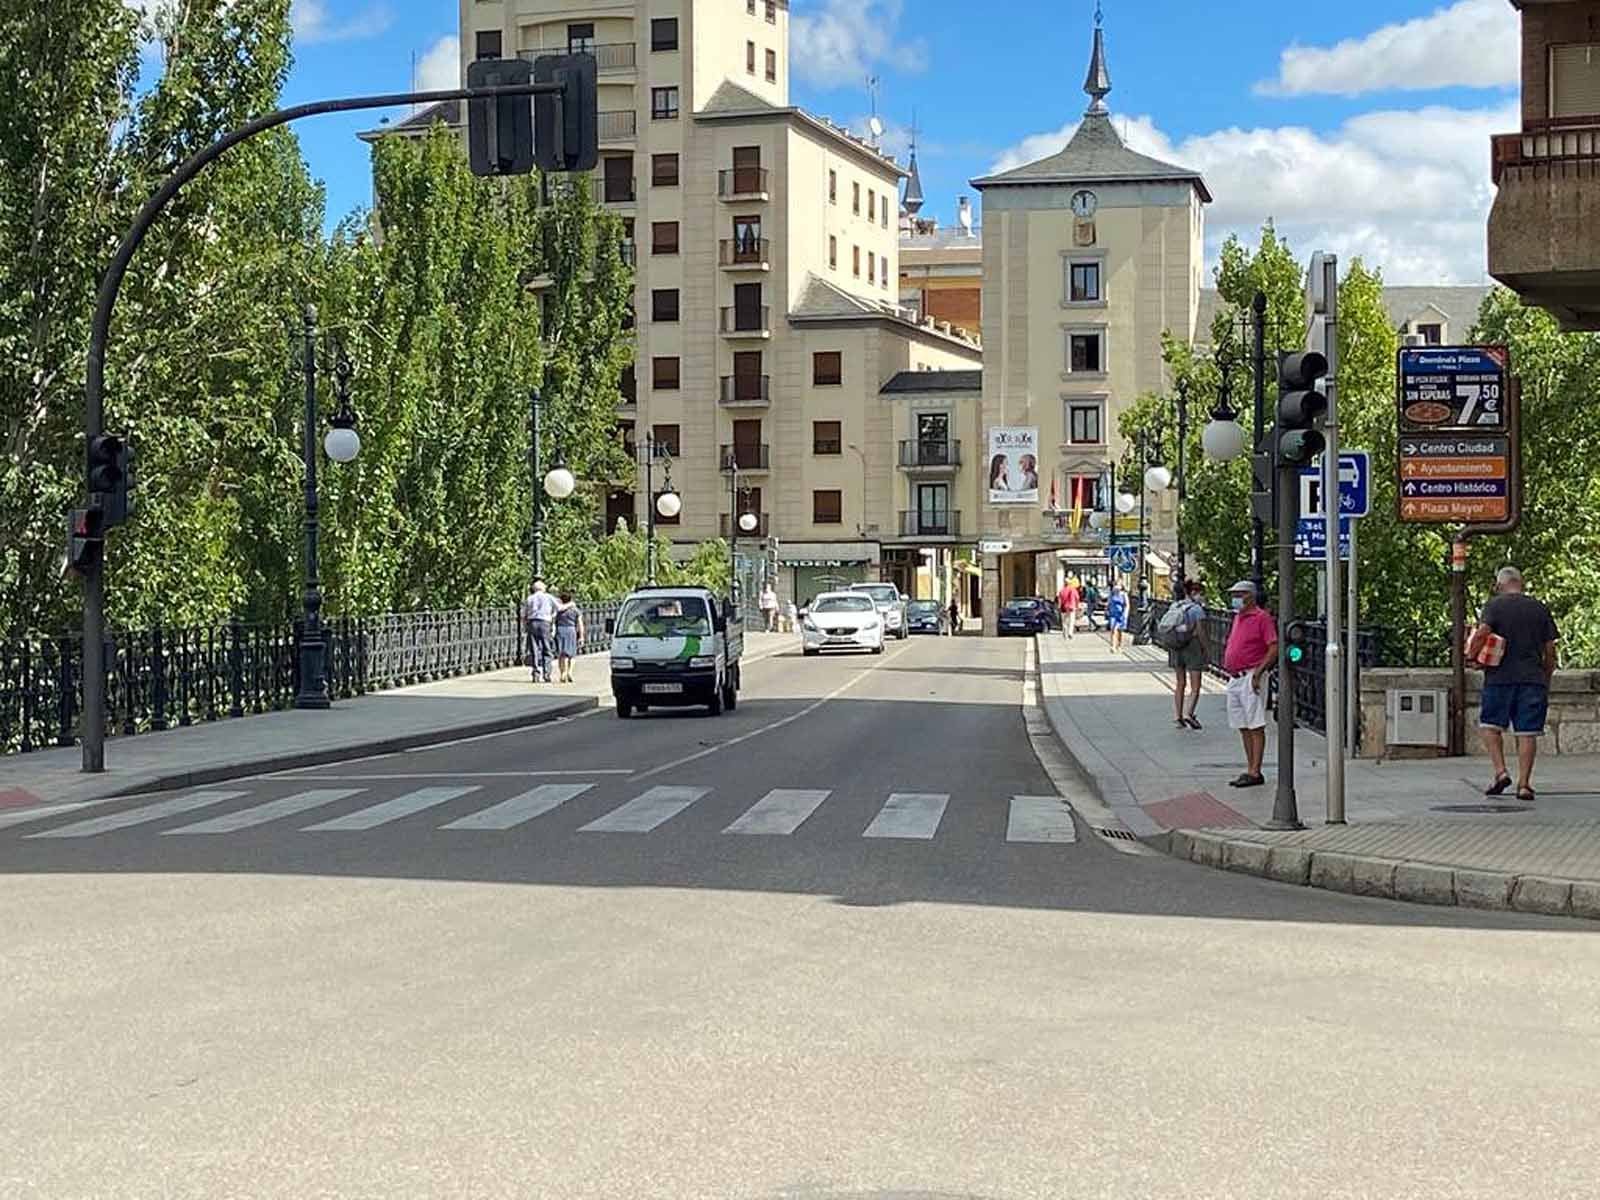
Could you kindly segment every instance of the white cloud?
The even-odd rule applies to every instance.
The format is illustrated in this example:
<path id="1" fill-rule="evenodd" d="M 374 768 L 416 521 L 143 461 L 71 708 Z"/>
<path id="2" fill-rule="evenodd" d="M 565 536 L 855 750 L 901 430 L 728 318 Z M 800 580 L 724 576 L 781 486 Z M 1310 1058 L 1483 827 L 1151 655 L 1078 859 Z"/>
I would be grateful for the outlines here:
<path id="1" fill-rule="evenodd" d="M 366 39 L 384 33 L 393 24 L 393 14 L 382 0 L 374 0 L 346 19 L 338 19 L 331 12 L 328 0 L 293 0 L 290 11 L 290 21 L 296 41 L 303 44 L 326 43 Z"/>
<path id="2" fill-rule="evenodd" d="M 425 91 L 450 90 L 460 86 L 460 45 L 458 36 L 450 35 L 439 38 L 419 59 L 416 66 L 414 85 L 417 90 Z"/>
<path id="3" fill-rule="evenodd" d="M 883 64 L 900 71 L 919 72 L 927 68 L 927 45 L 920 39 L 903 42 L 897 40 L 898 26 L 904 10 L 904 0 L 820 0 L 820 11 L 791 14 L 791 69 L 799 79 L 821 87 L 836 87 L 851 84 L 863 86 L 876 65 Z"/>
<path id="4" fill-rule="evenodd" d="M 1456 86 L 1477 88 L 1510 86 L 1518 83 L 1520 42 L 1517 13 L 1505 0 L 1460 0 L 1427 16 L 1381 27 L 1363 37 L 1347 39 L 1329 47 L 1290 46 L 1281 53 L 1278 78 L 1257 84 L 1257 94 L 1278 95 L 1330 94 L 1353 95 L 1382 90 L 1428 90 Z"/>
<path id="5" fill-rule="evenodd" d="M 1216 200 L 1207 210 L 1208 254 L 1231 232 L 1251 241 L 1269 217 L 1300 256 L 1322 248 L 1382 269 L 1387 283 L 1478 283 L 1485 278 L 1485 223 L 1493 194 L 1488 159 L 1489 134 L 1517 127 L 1520 117 L 1516 102 L 1485 109 L 1428 108 L 1364 113 L 1325 133 L 1297 126 L 1221 130 L 1172 142 L 1148 116 L 1113 118 L 1131 149 L 1202 172 Z M 1077 128 L 1075 122 L 1059 130 L 1026 138 L 1000 156 L 992 169 L 1001 170 L 1056 152 Z"/>

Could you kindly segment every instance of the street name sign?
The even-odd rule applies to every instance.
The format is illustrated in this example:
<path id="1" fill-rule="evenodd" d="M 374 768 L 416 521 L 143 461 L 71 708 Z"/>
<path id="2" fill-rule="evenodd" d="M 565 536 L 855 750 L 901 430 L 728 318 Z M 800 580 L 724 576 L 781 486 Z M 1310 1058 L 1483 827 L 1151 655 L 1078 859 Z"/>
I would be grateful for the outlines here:
<path id="1" fill-rule="evenodd" d="M 1013 543 L 1008 540 L 987 540 L 979 542 L 979 552 L 987 555 L 1001 555 L 1010 552 Z"/>
<path id="2" fill-rule="evenodd" d="M 1397 398 L 1398 464 L 1397 503 L 1401 522 L 1473 525 L 1512 521 L 1519 507 L 1515 502 L 1513 466 L 1514 450 L 1507 375 L 1508 355 L 1504 346 L 1477 347 L 1404 347 L 1399 353 Z"/>

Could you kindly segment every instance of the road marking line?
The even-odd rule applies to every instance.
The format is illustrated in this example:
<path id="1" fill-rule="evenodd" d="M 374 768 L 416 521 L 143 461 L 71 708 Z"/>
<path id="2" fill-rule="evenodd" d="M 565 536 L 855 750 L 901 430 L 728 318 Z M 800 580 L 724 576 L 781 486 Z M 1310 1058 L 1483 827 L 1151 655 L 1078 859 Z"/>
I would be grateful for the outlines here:
<path id="1" fill-rule="evenodd" d="M 123 799 L 127 797 L 107 797 L 92 800 L 58 803 L 33 808 L 0 813 L 0 829 L 37 820 L 78 811 L 89 807 L 103 805 L 117 799 Z"/>
<path id="2" fill-rule="evenodd" d="M 711 790 L 704 787 L 684 787 L 658 786 L 650 789 L 608 814 L 582 827 L 579 832 L 645 833 L 651 831 L 680 813 Z"/>
<path id="3" fill-rule="evenodd" d="M 506 830 L 545 814 L 594 787 L 593 783 L 540 785 L 521 794 L 445 825 L 440 828 L 458 830 Z"/>
<path id="4" fill-rule="evenodd" d="M 137 808 L 82 821 L 27 836 L 31 838 L 70 838 L 87 837 L 165 818 L 242 796 L 247 793 L 236 791 L 206 791 L 185 795 Z"/>
<path id="5" fill-rule="evenodd" d="M 862 837 L 929 840 L 935 836 L 950 797 L 946 794 L 906 793 L 893 793 L 888 799 L 873 821 L 863 833 Z"/>
<path id="6" fill-rule="evenodd" d="M 1011 798 L 1006 842 L 1031 843 L 1075 843 L 1077 839 L 1070 802 L 1059 796 L 1019 796 Z"/>
<path id="7" fill-rule="evenodd" d="M 284 797 L 193 824 L 165 831 L 163 836 L 226 833 L 259 825 L 359 794 L 362 789 L 343 788 L 339 789 L 316 789 Z"/>
<path id="8" fill-rule="evenodd" d="M 790 835 L 831 795 L 831 790 L 776 789 L 771 791 L 722 832 L 730 834 L 771 835 Z"/>
<path id="9" fill-rule="evenodd" d="M 314 775 L 288 774 L 267 777 L 310 781 L 375 780 L 478 779 L 511 779 L 564 777 L 627 776 L 634 774 L 632 769 L 597 769 L 483 772 L 472 771 L 363 774 L 318 774 Z"/>
<path id="10" fill-rule="evenodd" d="M 446 802 L 479 789 L 475 787 L 437 787 L 420 789 L 328 821 L 305 827 L 303 831 L 346 831 L 367 830 Z"/>

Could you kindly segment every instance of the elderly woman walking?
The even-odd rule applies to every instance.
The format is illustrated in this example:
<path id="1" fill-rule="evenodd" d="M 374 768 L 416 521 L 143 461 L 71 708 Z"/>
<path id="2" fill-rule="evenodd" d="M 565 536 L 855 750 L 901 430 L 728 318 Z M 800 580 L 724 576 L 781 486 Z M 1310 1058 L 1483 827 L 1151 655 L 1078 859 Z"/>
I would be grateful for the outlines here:
<path id="1" fill-rule="evenodd" d="M 558 683 L 575 683 L 572 673 L 573 664 L 585 635 L 582 612 L 570 591 L 561 591 L 560 602 L 556 612 L 554 629 L 558 662 Z"/>

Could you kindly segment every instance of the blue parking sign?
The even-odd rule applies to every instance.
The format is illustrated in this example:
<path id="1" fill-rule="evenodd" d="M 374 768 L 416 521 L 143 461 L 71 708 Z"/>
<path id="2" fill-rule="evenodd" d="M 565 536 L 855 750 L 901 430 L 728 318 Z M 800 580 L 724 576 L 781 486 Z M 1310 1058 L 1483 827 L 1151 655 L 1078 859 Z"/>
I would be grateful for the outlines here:
<path id="1" fill-rule="evenodd" d="M 1340 453 L 1339 480 L 1340 484 L 1339 513 L 1343 518 L 1367 516 L 1370 512 L 1370 461 L 1367 451 L 1349 451 Z M 1302 517 L 1320 515 L 1323 511 L 1321 500 L 1321 464 L 1302 468 L 1300 473 L 1301 483 L 1300 510 Z"/>

